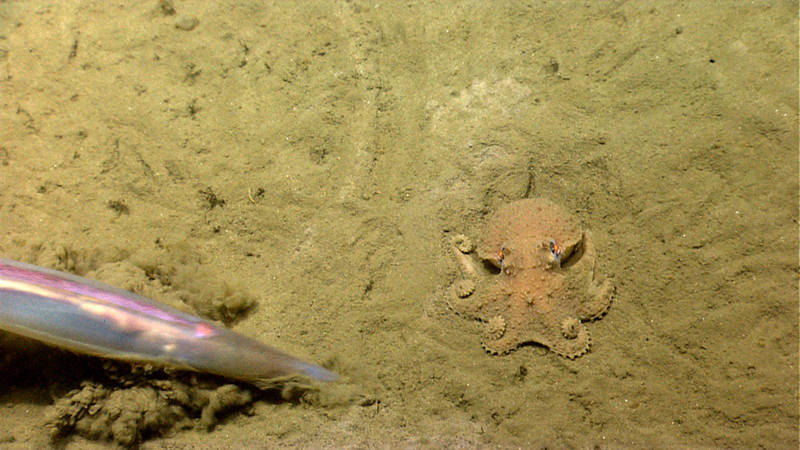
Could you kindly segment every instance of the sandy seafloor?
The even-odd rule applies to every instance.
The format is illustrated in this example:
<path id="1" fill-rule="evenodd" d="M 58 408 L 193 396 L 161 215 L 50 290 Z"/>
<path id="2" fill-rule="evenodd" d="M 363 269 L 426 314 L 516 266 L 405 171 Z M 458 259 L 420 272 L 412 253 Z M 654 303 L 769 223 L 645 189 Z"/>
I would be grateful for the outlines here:
<path id="1" fill-rule="evenodd" d="M 289 401 L 266 394 L 221 416 L 213 429 L 196 426 L 197 417 L 144 434 L 142 448 L 341 447 L 679 447 L 798 448 L 798 8 L 796 2 L 363 2 L 177 1 L 170 15 L 156 2 L 4 1 L 0 11 L 0 255 L 104 280 L 213 317 L 221 299 L 256 303 L 247 313 L 226 316 L 234 329 L 337 371 L 343 380 Z M 534 344 L 503 356 L 488 355 L 480 346 L 482 326 L 448 310 L 444 295 L 459 273 L 448 246 L 455 232 L 479 238 L 483 223 L 500 205 L 525 197 L 548 197 L 572 212 L 591 233 L 598 253 L 597 270 L 614 279 L 617 296 L 607 316 L 588 325 L 594 343 L 589 354 L 570 361 Z M 94 361 L 10 340 L 4 349 L 0 425 L 1 446 L 86 448 L 108 444 L 68 430 L 53 442 L 42 427 L 51 405 L 85 382 L 120 390 Z"/>

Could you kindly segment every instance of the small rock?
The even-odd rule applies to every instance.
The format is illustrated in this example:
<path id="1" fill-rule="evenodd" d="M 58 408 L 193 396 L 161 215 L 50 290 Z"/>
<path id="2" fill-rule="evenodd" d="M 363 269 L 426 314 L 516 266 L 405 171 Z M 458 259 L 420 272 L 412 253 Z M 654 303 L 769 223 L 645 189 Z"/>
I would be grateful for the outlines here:
<path id="1" fill-rule="evenodd" d="M 182 30 L 186 31 L 190 31 L 194 29 L 199 23 L 199 21 L 196 17 L 192 16 L 184 15 L 179 15 L 175 21 L 175 27 Z"/>

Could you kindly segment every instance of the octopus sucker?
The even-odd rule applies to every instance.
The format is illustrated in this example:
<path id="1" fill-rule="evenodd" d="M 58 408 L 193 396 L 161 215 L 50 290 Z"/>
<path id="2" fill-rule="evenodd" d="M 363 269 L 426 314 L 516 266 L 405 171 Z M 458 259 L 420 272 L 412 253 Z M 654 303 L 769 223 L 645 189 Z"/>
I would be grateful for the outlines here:
<path id="1" fill-rule="evenodd" d="M 486 224 L 482 237 L 476 247 L 465 235 L 455 235 L 452 241 L 453 251 L 464 278 L 454 284 L 449 305 L 458 314 L 484 322 L 484 348 L 491 354 L 504 355 L 525 343 L 539 343 L 564 358 L 574 359 L 588 352 L 592 343 L 585 323 L 602 317 L 609 309 L 614 293 L 614 285 L 595 271 L 596 256 L 590 233 L 582 228 L 577 220 L 564 209 L 547 199 L 534 198 L 512 202 L 498 209 Z M 496 266 L 500 271 L 485 270 Z"/>
<path id="2" fill-rule="evenodd" d="M 509 353 L 515 349 L 516 345 L 510 340 L 501 338 L 496 340 L 488 339 L 484 340 L 482 343 L 483 348 L 489 353 L 495 355 L 504 355 Z"/>

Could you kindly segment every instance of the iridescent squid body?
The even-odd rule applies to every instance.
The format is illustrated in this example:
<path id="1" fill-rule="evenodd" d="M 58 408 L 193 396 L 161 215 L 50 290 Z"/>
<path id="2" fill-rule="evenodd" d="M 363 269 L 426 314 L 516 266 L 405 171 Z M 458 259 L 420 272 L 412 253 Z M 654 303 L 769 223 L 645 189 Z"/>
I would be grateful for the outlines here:
<path id="1" fill-rule="evenodd" d="M 482 239 L 476 250 L 466 236 L 458 235 L 453 239 L 453 250 L 464 277 L 455 283 L 448 303 L 456 313 L 485 322 L 483 347 L 492 354 L 506 354 L 523 343 L 536 342 L 567 358 L 575 358 L 588 352 L 591 342 L 584 322 L 599 318 L 609 309 L 614 290 L 611 280 L 603 279 L 595 273 L 595 251 L 588 232 L 583 231 L 578 222 L 562 208 L 546 199 L 524 199 L 502 206 L 488 222 Z"/>
<path id="2" fill-rule="evenodd" d="M 109 285 L 70 274 L 19 262 L 0 258 L 0 329 L 41 341 L 48 344 L 81 353 L 132 362 L 147 363 L 215 374 L 248 382 L 263 388 L 271 388 L 278 379 L 301 374 L 322 381 L 336 380 L 337 375 L 317 365 L 306 362 L 231 330 L 133 293 Z"/>

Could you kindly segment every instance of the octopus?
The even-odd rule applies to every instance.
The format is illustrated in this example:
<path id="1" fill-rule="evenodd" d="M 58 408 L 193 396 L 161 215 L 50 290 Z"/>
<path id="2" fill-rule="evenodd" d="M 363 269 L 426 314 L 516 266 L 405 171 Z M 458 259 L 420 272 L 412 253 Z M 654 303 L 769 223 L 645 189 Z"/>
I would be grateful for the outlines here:
<path id="1" fill-rule="evenodd" d="M 561 207 L 546 199 L 533 198 L 515 201 L 500 208 L 488 221 L 482 240 L 476 248 L 467 236 L 461 234 L 454 236 L 451 246 L 464 278 L 454 282 L 448 304 L 455 312 L 485 323 L 483 346 L 491 354 L 505 354 L 526 343 L 537 343 L 564 357 L 574 359 L 589 351 L 591 341 L 585 323 L 602 317 L 610 307 L 614 291 L 613 281 L 598 276 L 595 271 L 596 256 L 589 232 L 582 229 L 577 220 Z"/>

